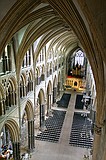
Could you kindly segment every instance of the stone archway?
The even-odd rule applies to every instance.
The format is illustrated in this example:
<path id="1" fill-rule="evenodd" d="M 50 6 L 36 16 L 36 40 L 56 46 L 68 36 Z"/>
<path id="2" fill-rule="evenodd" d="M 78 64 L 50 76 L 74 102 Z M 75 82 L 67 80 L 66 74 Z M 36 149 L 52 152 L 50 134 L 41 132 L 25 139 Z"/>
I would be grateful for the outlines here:
<path id="1" fill-rule="evenodd" d="M 28 100 L 25 106 L 25 107 L 22 118 L 22 123 L 21 132 L 21 136 L 22 140 L 23 140 L 21 145 L 23 149 L 24 146 L 25 147 L 27 148 L 27 152 L 31 152 L 35 147 L 34 138 L 34 114 L 33 105 L 31 101 L 29 100 Z"/>
<path id="2" fill-rule="evenodd" d="M 20 138 L 19 134 L 20 135 L 19 131 L 19 127 L 16 121 L 12 119 L 7 119 L 2 127 L 2 128 L 1 132 L 2 130 L 5 137 L 5 145 L 8 145 L 9 148 L 11 144 L 11 147 L 13 151 L 13 156 L 14 160 L 20 160 L 20 140 L 19 136 Z M 2 129 L 5 128 L 4 130 Z M 7 137 L 8 136 L 10 137 Z"/>

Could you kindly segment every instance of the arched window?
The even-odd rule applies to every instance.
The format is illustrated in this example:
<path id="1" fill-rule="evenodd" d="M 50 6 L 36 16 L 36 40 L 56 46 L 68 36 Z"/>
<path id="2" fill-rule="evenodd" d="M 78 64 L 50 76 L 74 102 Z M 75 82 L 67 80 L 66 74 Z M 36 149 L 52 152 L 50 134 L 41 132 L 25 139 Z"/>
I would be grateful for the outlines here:
<path id="1" fill-rule="evenodd" d="M 78 50 L 75 55 L 75 66 L 78 62 L 79 65 L 83 66 L 84 60 L 84 53 L 80 50 Z"/>

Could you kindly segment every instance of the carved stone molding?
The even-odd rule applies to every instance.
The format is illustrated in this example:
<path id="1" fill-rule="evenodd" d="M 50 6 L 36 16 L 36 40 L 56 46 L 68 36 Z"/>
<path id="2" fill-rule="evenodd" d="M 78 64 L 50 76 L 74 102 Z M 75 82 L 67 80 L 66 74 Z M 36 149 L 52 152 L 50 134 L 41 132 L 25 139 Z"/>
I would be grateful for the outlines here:
<path id="1" fill-rule="evenodd" d="M 102 129 L 102 127 L 98 126 L 95 124 L 94 129 L 95 133 L 99 135 L 101 135 Z"/>

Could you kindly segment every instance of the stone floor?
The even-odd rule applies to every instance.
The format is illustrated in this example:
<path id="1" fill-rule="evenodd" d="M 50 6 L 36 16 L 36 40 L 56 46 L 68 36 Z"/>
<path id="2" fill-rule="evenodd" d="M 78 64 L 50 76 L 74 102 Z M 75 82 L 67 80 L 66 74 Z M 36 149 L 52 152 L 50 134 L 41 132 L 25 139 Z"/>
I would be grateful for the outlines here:
<path id="1" fill-rule="evenodd" d="M 70 131 L 72 126 L 73 116 L 75 109 L 74 109 L 76 97 L 76 92 L 72 92 L 74 93 L 71 93 L 71 97 L 67 110 L 63 125 L 61 132 L 60 138 L 58 143 L 53 143 L 45 141 L 41 141 L 37 140 L 35 142 L 35 150 L 32 154 L 30 160 L 81 160 L 85 159 L 82 157 L 85 155 L 89 155 L 90 158 L 89 159 L 91 160 L 92 158 L 90 154 L 90 149 L 83 148 L 71 146 L 69 145 Z M 55 109 L 58 107 L 54 106 L 54 110 Z M 60 111 L 60 108 L 59 109 Z"/>

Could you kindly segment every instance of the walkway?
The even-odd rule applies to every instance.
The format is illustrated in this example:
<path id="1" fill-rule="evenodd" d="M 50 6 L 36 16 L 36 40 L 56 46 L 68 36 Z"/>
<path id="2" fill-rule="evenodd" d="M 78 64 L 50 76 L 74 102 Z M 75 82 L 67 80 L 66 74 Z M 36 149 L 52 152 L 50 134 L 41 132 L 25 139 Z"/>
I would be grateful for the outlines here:
<path id="1" fill-rule="evenodd" d="M 71 130 L 73 118 L 75 102 L 76 97 L 76 93 L 74 92 L 72 93 L 71 94 L 71 98 L 67 110 L 65 118 L 62 129 L 59 141 L 58 143 L 53 143 L 45 141 L 40 141 L 36 140 L 35 145 L 35 152 L 32 153 L 32 158 L 31 156 L 30 160 L 83 160 L 83 155 L 86 154 L 87 154 L 88 150 L 86 148 L 74 147 L 69 145 L 70 132 Z"/>

